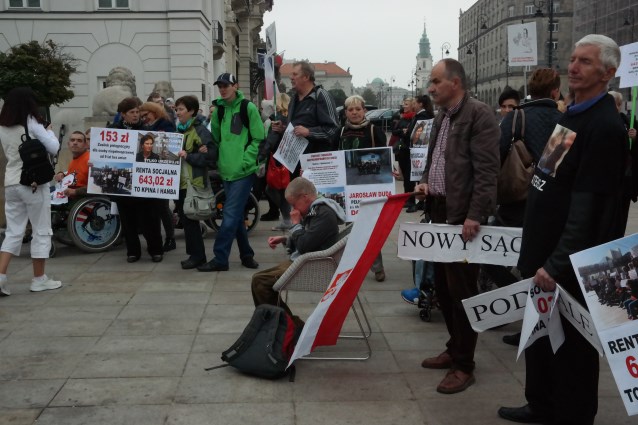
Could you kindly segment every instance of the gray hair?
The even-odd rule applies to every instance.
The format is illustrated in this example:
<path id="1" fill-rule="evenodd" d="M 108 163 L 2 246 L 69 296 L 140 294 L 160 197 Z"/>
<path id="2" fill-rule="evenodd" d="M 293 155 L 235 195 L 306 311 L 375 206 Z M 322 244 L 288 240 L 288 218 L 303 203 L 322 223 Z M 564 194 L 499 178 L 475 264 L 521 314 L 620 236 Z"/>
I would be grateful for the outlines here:
<path id="1" fill-rule="evenodd" d="M 291 181 L 288 185 L 285 190 L 285 199 L 296 199 L 304 194 L 316 197 L 317 195 L 317 191 L 315 185 L 309 180 L 302 177 L 297 177 Z"/>
<path id="2" fill-rule="evenodd" d="M 303 74 L 308 77 L 310 81 L 315 81 L 315 71 L 313 66 L 306 60 L 301 60 L 303 61 L 297 61 L 293 63 L 293 67 L 300 66 Z"/>
<path id="3" fill-rule="evenodd" d="M 461 63 L 454 59 L 446 58 L 441 60 L 445 65 L 445 74 L 447 79 L 450 80 L 457 76 L 460 80 L 462 89 L 466 90 L 468 85 L 465 71 Z"/>
<path id="4" fill-rule="evenodd" d="M 622 105 L 623 99 L 623 95 L 620 93 L 616 91 L 609 91 L 608 93 L 614 97 L 615 101 L 615 102 L 618 107 Z"/>
<path id="5" fill-rule="evenodd" d="M 575 43 L 575 47 L 592 45 L 600 48 L 599 58 L 606 69 L 613 68 L 617 69 L 620 65 L 621 55 L 620 50 L 616 42 L 612 39 L 606 36 L 598 34 L 590 34 L 585 36 Z"/>

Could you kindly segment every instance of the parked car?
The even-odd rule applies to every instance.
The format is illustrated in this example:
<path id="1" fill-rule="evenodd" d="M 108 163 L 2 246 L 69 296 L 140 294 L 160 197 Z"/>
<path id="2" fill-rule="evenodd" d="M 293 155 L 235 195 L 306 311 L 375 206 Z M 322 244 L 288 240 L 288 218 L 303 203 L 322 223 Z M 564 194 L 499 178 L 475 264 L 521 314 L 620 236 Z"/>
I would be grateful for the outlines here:
<path id="1" fill-rule="evenodd" d="M 398 109 L 384 108 L 370 111 L 366 112 L 366 118 L 373 124 L 382 128 L 386 132 L 392 131 L 393 117 L 398 111 Z"/>

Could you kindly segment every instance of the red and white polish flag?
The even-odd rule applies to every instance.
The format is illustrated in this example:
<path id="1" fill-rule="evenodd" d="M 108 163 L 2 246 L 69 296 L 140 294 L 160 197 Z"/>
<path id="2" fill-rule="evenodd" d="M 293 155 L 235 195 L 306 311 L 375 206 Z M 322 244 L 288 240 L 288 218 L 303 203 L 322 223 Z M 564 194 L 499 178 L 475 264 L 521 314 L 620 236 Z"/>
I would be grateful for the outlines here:
<path id="1" fill-rule="evenodd" d="M 329 286 L 318 305 L 308 319 L 301 334 L 289 363 L 290 366 L 294 360 L 309 354 L 318 346 L 335 345 L 348 312 L 352 305 L 369 270 L 391 231 L 398 217 L 405 202 L 412 194 L 402 194 L 362 201 L 360 207 L 357 218 L 350 233 L 343 255 Z"/>

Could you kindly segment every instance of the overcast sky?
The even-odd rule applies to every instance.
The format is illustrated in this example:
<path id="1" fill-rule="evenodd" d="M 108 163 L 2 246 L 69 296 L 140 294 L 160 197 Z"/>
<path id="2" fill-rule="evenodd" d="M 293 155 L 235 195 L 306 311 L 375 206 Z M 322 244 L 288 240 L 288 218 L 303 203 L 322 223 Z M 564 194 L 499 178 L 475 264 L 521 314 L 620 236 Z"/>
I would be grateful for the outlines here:
<path id="1" fill-rule="evenodd" d="M 450 56 L 457 59 L 459 10 L 467 10 L 476 0 L 322 0 L 274 0 L 273 11 L 265 13 L 261 39 L 265 39 L 264 31 L 272 22 L 276 22 L 277 52 L 284 52 L 284 59 L 307 59 L 313 62 L 333 61 L 346 70 L 350 67 L 354 87 L 362 86 L 378 77 L 387 82 L 394 76 L 394 86 L 407 88 L 415 63 L 425 22 L 434 63 L 441 59 L 441 46 L 446 42 L 451 43 Z"/>

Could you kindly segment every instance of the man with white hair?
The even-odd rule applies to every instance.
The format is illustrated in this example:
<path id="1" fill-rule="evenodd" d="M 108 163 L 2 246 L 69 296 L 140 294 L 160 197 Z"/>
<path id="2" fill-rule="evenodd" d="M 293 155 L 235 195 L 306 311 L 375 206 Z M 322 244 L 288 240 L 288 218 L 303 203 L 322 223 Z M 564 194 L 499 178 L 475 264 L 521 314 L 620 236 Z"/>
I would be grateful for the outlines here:
<path id="1" fill-rule="evenodd" d="M 574 92 L 574 101 L 559 120 L 555 131 L 565 135 L 561 143 L 547 143 L 539 163 L 544 163 L 543 169 L 536 167 L 528 196 L 518 268 L 524 278 L 533 277 L 535 283 L 545 292 L 554 292 L 557 282 L 584 305 L 584 299 L 568 255 L 623 237 L 622 182 L 628 151 L 625 131 L 616 109 L 613 97 L 607 93 L 608 85 L 620 63 L 620 50 L 613 40 L 605 36 L 592 34 L 586 36 L 576 43 L 568 68 L 569 89 Z M 566 340 L 554 354 L 548 337 L 542 337 L 526 349 L 526 379 L 525 394 L 528 404 L 518 408 L 500 408 L 498 412 L 502 418 L 521 423 L 592 425 L 597 412 L 598 400 L 599 357 L 597 352 L 567 320 L 561 319 Z"/>

